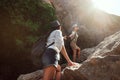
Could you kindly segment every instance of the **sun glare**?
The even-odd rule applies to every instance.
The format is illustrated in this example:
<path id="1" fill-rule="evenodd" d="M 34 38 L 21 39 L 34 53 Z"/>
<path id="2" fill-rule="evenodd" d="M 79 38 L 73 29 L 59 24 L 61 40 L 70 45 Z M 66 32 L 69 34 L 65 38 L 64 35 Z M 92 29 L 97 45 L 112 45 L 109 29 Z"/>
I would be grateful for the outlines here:
<path id="1" fill-rule="evenodd" d="M 120 8 L 119 10 L 120 6 L 119 3 L 120 5 L 120 0 L 93 0 L 94 6 L 97 8 L 105 11 L 112 14 L 120 15 Z"/>

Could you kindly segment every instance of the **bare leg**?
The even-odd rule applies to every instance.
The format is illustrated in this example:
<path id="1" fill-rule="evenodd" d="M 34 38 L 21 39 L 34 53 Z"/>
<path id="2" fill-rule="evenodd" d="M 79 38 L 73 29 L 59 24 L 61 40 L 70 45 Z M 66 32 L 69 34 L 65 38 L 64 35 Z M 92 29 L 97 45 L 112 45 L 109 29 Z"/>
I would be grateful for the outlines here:
<path id="1" fill-rule="evenodd" d="M 73 60 L 75 63 L 76 59 L 76 52 L 77 52 L 74 48 L 73 53 Z"/>
<path id="2" fill-rule="evenodd" d="M 79 47 L 77 48 L 78 52 L 78 59 L 80 59 L 80 48 Z"/>
<path id="3" fill-rule="evenodd" d="M 61 67 L 62 66 L 58 65 L 56 73 L 56 80 L 60 80 L 61 78 Z"/>
<path id="4" fill-rule="evenodd" d="M 56 69 L 54 66 L 51 66 L 44 69 L 44 71 L 43 80 L 53 80 L 55 75 Z"/>

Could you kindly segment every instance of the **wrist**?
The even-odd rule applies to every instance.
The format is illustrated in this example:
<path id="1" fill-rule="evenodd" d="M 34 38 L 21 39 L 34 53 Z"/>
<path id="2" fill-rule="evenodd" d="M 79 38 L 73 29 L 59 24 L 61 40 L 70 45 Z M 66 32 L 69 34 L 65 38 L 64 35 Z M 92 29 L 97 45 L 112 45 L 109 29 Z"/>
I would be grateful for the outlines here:
<path id="1" fill-rule="evenodd" d="M 66 61 L 69 63 L 72 63 L 72 61 L 70 60 Z"/>

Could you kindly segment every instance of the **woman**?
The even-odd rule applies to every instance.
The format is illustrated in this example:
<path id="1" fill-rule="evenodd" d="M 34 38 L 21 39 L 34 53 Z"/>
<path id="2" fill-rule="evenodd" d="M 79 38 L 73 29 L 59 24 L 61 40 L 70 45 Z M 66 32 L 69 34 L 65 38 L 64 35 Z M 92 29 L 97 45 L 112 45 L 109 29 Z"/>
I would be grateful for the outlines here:
<path id="1" fill-rule="evenodd" d="M 77 43 L 78 36 L 77 32 L 79 29 L 78 25 L 76 24 L 75 23 L 72 27 L 72 32 L 69 36 L 71 40 L 70 45 L 72 49 L 73 53 L 73 60 L 75 63 L 77 55 L 78 53 L 78 60 L 80 57 L 80 49 L 77 45 L 76 43 Z"/>
<path id="2" fill-rule="evenodd" d="M 64 42 L 61 30 L 61 26 L 59 22 L 57 21 L 56 21 L 52 22 L 53 29 L 54 27 L 55 29 L 55 30 L 51 32 L 49 38 L 48 36 L 47 46 L 49 46 L 43 55 L 42 59 L 44 67 L 44 73 L 43 80 L 54 80 L 52 79 L 60 80 L 61 74 L 61 68 L 59 64 L 58 63 L 59 59 L 60 61 L 60 55 L 59 53 L 61 52 L 63 56 L 64 56 L 67 61 L 69 66 L 71 66 L 75 64 L 75 63 L 72 62 L 68 56 L 64 45 Z M 51 45 L 51 43 L 53 43 L 54 41 L 54 44 Z"/>

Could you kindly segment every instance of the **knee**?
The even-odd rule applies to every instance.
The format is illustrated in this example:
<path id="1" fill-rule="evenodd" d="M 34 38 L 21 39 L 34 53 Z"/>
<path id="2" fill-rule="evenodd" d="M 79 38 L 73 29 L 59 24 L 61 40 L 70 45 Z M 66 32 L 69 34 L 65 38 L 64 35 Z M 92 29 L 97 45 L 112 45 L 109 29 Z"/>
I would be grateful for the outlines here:
<path id="1" fill-rule="evenodd" d="M 61 72 L 61 66 L 59 64 L 57 67 L 57 72 Z"/>
<path id="2" fill-rule="evenodd" d="M 73 50 L 73 54 L 76 54 L 76 51 L 78 50 L 74 49 Z"/>
<path id="3" fill-rule="evenodd" d="M 78 51 L 82 51 L 81 50 L 78 46 Z"/>

